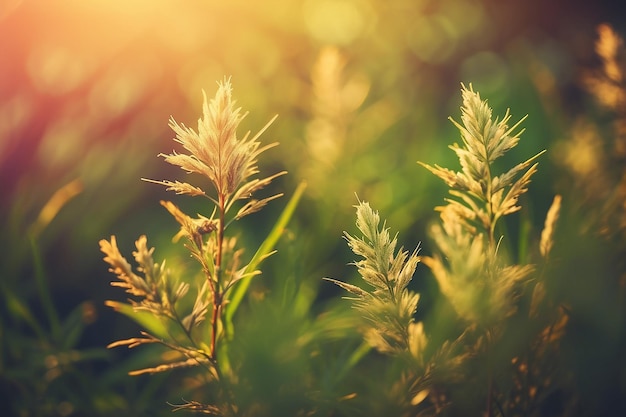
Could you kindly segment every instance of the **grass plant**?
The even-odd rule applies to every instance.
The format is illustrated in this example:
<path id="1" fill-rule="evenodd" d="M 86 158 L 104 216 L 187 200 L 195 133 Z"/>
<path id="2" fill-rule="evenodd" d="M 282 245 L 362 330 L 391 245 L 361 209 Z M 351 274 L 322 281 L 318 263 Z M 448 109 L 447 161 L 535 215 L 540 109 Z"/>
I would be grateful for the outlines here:
<path id="1" fill-rule="evenodd" d="M 183 300 L 190 293 L 191 283 L 173 275 L 163 262 L 156 262 L 153 257 L 154 249 L 148 247 L 146 235 L 138 238 L 133 256 L 138 266 L 137 275 L 119 250 L 115 237 L 99 242 L 111 271 L 119 278 L 111 285 L 123 288 L 136 299 L 130 300 L 130 306 L 116 302 L 109 302 L 110 306 L 131 315 L 135 312 L 145 312 L 159 320 L 151 326 L 153 331 L 143 331 L 140 336 L 112 343 L 108 347 L 127 346 L 131 348 L 148 344 L 160 344 L 175 353 L 175 360 L 131 372 L 132 375 L 161 372 L 182 367 L 201 367 L 207 379 L 217 383 L 220 389 L 212 405 L 191 401 L 175 406 L 174 410 L 185 409 L 220 415 L 238 415 L 229 386 L 232 382 L 231 367 L 228 357 L 225 317 L 232 319 L 237 304 L 228 305 L 235 286 L 245 288 L 248 279 L 261 272 L 255 268 L 265 258 L 273 253 L 272 244 L 276 239 L 276 232 L 270 233 L 268 242 L 247 263 L 243 259 L 243 249 L 239 247 L 237 237 L 226 233 L 232 223 L 260 210 L 269 202 L 281 196 L 280 194 L 258 199 L 252 195 L 270 184 L 273 179 L 286 173 L 282 172 L 261 179 L 251 178 L 258 173 L 257 157 L 277 143 L 262 146 L 258 139 L 275 119 L 273 119 L 254 136 L 237 137 L 237 128 L 244 116 L 233 100 L 230 80 L 224 79 L 210 103 L 205 96 L 202 116 L 195 131 L 171 119 L 170 126 L 176 134 L 176 140 L 188 153 L 160 154 L 168 163 L 178 166 L 190 174 L 200 174 L 213 188 L 212 194 L 188 182 L 164 180 L 145 180 L 166 186 L 168 190 L 180 194 L 206 198 L 213 208 L 209 216 L 190 217 L 169 200 L 160 202 L 181 226 L 174 240 L 185 237 L 187 249 L 200 266 L 201 278 L 193 282 L 196 286 L 193 304 L 186 305 Z M 282 228 L 296 205 L 292 202 L 275 228 Z"/>
<path id="2" fill-rule="evenodd" d="M 360 235 L 343 232 L 361 280 L 323 278 L 349 293 L 350 311 L 336 306 L 327 311 L 313 313 L 312 300 L 281 288 L 268 290 L 291 295 L 295 301 L 269 305 L 275 298 L 257 294 L 245 319 L 237 322 L 236 314 L 263 260 L 275 251 L 304 191 L 304 183 L 298 187 L 262 245 L 249 257 L 231 229 L 235 222 L 264 208 L 281 193 L 258 199 L 253 196 L 285 171 L 256 180 L 258 156 L 276 144 L 262 145 L 258 139 L 275 118 L 256 135 L 237 138 L 237 128 L 244 116 L 232 98 L 230 79 L 224 79 L 212 101 L 205 100 L 197 131 L 171 120 L 169 124 L 186 153 L 161 154 L 165 161 L 203 179 L 202 183 L 147 179 L 179 194 L 205 198 L 210 209 L 192 218 L 170 201 L 160 202 L 181 226 L 174 239 L 184 238 L 191 257 L 197 262 L 199 273 L 181 275 L 157 260 L 144 235 L 135 241 L 136 273 L 120 251 L 115 236 L 99 242 L 110 269 L 119 279 L 111 285 L 125 289 L 133 298 L 127 303 L 109 301 L 108 305 L 138 321 L 146 330 L 139 336 L 114 342 L 108 347 L 160 345 L 170 351 L 168 360 L 130 372 L 135 376 L 191 367 L 195 383 L 192 397 L 172 408 L 223 416 L 293 415 L 301 416 L 386 415 L 418 416 L 455 415 L 510 416 L 578 415 L 584 413 L 579 386 L 560 353 L 580 318 L 579 305 L 555 291 L 564 272 L 562 245 L 565 198 L 557 194 L 546 212 L 542 230 L 525 229 L 521 250 L 512 244 L 510 228 L 530 197 L 527 192 L 544 150 L 505 167 L 521 139 L 523 118 L 514 123 L 508 109 L 500 119 L 475 89 L 462 85 L 461 121 L 450 119 L 460 134 L 461 142 L 449 146 L 459 160 L 460 170 L 418 162 L 447 185 L 449 196 L 436 210 L 440 218 L 431 225 L 425 245 L 417 242 L 412 252 L 398 246 L 399 238 L 367 201 L 357 201 L 356 226 Z M 606 78 L 590 78 L 589 85 L 598 90 L 605 79 L 622 80 L 614 49 L 599 46 Z M 438 319 L 416 313 L 422 296 L 436 298 L 443 308 L 428 311 L 437 315 L 449 307 L 452 324 L 444 329 L 437 328 Z M 623 208 L 617 197 L 609 199 L 596 225 L 600 229 L 622 224 Z M 413 279 L 421 263 L 429 270 L 424 279 L 434 278 L 438 293 L 418 294 Z M 613 33 L 601 27 L 605 43 L 620 45 Z M 347 136 L 343 125 L 334 133 L 343 139 Z M 619 110 L 617 92 L 610 103 Z M 618 149 L 623 132 L 617 123 Z M 362 336 L 356 340 L 350 326 Z M 288 287 L 286 278 L 275 282 Z"/>

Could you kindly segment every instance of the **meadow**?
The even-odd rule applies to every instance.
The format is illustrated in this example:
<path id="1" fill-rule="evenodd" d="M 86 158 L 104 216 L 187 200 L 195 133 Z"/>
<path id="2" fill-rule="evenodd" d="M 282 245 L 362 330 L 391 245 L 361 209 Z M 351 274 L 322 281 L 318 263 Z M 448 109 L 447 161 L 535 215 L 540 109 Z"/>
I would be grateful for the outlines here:
<path id="1" fill-rule="evenodd" d="M 227 416 L 616 416 L 626 414 L 626 34 L 621 11 L 610 2 L 542 5 L 538 2 L 322 0 L 316 1 L 217 2 L 213 1 L 47 2 L 10 1 L 0 8 L 0 218 L 0 396 L 7 416 L 146 416 L 196 413 Z"/>

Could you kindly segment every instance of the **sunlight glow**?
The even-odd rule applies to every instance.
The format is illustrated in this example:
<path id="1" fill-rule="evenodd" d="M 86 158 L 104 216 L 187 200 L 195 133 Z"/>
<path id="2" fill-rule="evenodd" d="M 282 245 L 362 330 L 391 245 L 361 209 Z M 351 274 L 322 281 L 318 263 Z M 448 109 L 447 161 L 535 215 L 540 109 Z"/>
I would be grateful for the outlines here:
<path id="1" fill-rule="evenodd" d="M 70 92 L 81 84 L 87 75 L 87 70 L 86 65 L 82 57 L 67 48 L 49 44 L 43 44 L 36 47 L 30 54 L 27 63 L 27 70 L 34 84 L 39 91 L 54 95 L 61 95 Z"/>
<path id="2" fill-rule="evenodd" d="M 331 44 L 346 45 L 350 43 L 363 34 L 371 23 L 372 17 L 371 11 L 367 9 L 364 2 L 358 2 L 347 0 L 314 0 L 305 2 L 303 9 L 303 13 L 306 25 L 313 37 L 325 43 Z"/>

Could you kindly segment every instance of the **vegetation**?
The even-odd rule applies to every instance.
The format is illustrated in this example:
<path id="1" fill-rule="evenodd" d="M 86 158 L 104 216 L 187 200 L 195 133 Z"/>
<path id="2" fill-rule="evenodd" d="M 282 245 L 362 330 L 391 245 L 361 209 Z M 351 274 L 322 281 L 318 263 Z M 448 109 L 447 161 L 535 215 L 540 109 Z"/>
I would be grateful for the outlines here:
<path id="1" fill-rule="evenodd" d="M 310 72 L 306 87 L 287 76 L 259 95 L 251 76 L 235 71 L 210 71 L 199 78 L 179 79 L 190 99 L 171 102 L 170 136 L 162 135 L 161 107 L 148 100 L 128 111 L 128 120 L 147 118 L 133 128 L 113 128 L 108 134 L 123 133 L 119 142 L 96 144 L 77 168 L 43 198 L 19 184 L 6 188 L 10 204 L 0 206 L 8 222 L 1 239 L 0 392 L 6 401 L 5 413 L 18 416 L 102 416 L 170 415 L 172 411 L 216 416 L 619 416 L 626 412 L 626 51 L 621 36 L 608 23 L 597 26 L 596 66 L 582 71 L 576 82 L 585 93 L 584 110 L 574 118 L 559 100 L 557 76 L 538 57 L 518 45 L 517 54 L 527 54 L 528 70 L 505 83 L 485 82 L 483 70 L 466 73 L 472 82 L 460 83 L 460 97 L 425 84 L 423 96 L 415 95 L 419 82 L 390 76 L 377 79 L 381 67 L 345 46 L 365 35 L 369 15 L 357 2 L 343 2 L 362 19 L 333 33 L 318 4 L 306 1 L 303 8 L 311 38 L 319 42 L 316 58 L 299 64 Z M 71 110 L 58 111 L 70 119 L 44 128 L 43 137 L 69 138 L 81 129 Z M 214 96 L 202 90 L 201 116 L 195 130 L 178 121 L 190 117 L 187 108 L 194 108 L 200 88 L 219 78 Z M 425 45 L 411 45 L 421 63 L 448 63 Z M 0 116 L 19 127 L 17 100 L 0 108 Z M 194 61 L 179 70 L 186 73 L 209 64 Z M 158 134 L 138 147 L 131 137 Z M 60 165 L 66 155 L 40 152 Z M 497 68 L 496 55 L 481 56 Z M 246 124 L 264 127 L 243 134 Z M 40 186 L 54 177 L 39 176 Z"/>

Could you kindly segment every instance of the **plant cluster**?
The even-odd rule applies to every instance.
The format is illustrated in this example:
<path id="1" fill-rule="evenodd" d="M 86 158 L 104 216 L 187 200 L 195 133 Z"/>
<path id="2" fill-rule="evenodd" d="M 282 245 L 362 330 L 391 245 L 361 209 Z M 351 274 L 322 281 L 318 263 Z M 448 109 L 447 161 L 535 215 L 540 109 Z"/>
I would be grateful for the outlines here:
<path id="1" fill-rule="evenodd" d="M 230 80 L 225 79 L 219 86 L 216 96 L 209 103 L 204 95 L 203 117 L 198 121 L 197 131 L 177 123 L 172 117 L 170 126 L 176 134 L 176 140 L 188 153 L 161 154 L 168 163 L 178 166 L 190 174 L 200 174 L 213 187 L 213 194 L 187 182 L 145 180 L 166 186 L 167 190 L 196 197 L 205 197 L 214 207 L 209 216 L 190 217 L 169 200 L 160 202 L 181 226 L 175 239 L 186 238 L 185 247 L 199 264 L 202 275 L 196 282 L 195 299 L 191 307 L 186 298 L 190 290 L 190 282 L 183 281 L 167 268 L 164 261 L 160 263 L 153 259 L 154 248 L 148 248 L 146 235 L 136 241 L 134 254 L 138 275 L 119 250 L 115 236 L 108 240 L 100 240 L 100 247 L 110 268 L 120 281 L 111 283 L 137 298 L 129 301 L 133 312 L 146 312 L 159 319 L 152 332 L 144 331 L 141 336 L 112 343 L 108 347 L 125 346 L 131 348 L 146 344 L 161 344 L 176 353 L 175 359 L 167 363 L 130 372 L 134 375 L 159 372 L 176 368 L 203 366 L 208 379 L 220 384 L 220 392 L 214 404 L 202 404 L 192 401 L 176 407 L 216 414 L 234 414 L 237 406 L 230 401 L 228 386 L 229 364 L 224 343 L 231 319 L 241 295 L 233 294 L 233 288 L 244 291 L 251 278 L 259 273 L 255 266 L 272 253 L 270 246 L 276 232 L 270 235 L 267 244 L 262 246 L 248 262 L 243 262 L 243 249 L 238 246 L 237 237 L 227 234 L 228 228 L 232 223 L 260 210 L 269 202 L 281 195 L 257 199 L 252 196 L 285 171 L 261 179 L 251 178 L 258 173 L 257 156 L 277 143 L 261 146 L 258 139 L 275 118 L 254 136 L 237 137 L 237 129 L 244 116 L 233 100 Z M 125 304 L 109 301 L 109 305 L 121 311 L 130 311 Z M 246 202 L 236 209 L 236 205 L 242 201 Z"/>
<path id="2" fill-rule="evenodd" d="M 461 143 L 449 146 L 459 159 L 460 171 L 418 162 L 450 188 L 444 205 L 436 208 L 441 217 L 429 228 L 429 255 L 420 256 L 420 243 L 412 252 L 398 246 L 398 234 L 393 235 L 379 214 L 364 200 L 356 204 L 356 227 L 361 235 L 344 234 L 362 282 L 324 278 L 350 293 L 351 319 L 363 337 L 357 349 L 349 336 L 314 341 L 312 336 L 332 331 L 303 332 L 288 350 L 278 343 L 276 348 L 285 357 L 298 356 L 294 350 L 307 346 L 312 359 L 328 355 L 330 364 L 343 361 L 334 377 L 309 369 L 295 385 L 306 390 L 302 403 L 288 408 L 293 415 L 373 415 L 383 413 L 373 403 L 383 397 L 395 405 L 397 415 L 429 416 L 434 415 L 540 416 L 557 409 L 559 415 L 574 415 L 580 410 L 573 375 L 562 367 L 560 348 L 576 315 L 572 305 L 556 296 L 551 275 L 558 266 L 557 239 L 563 199 L 557 194 L 546 214 L 543 230 L 535 236 L 533 249 L 517 253 L 507 233 L 506 217 L 519 212 L 543 151 L 509 167 L 502 168 L 504 157 L 519 144 L 525 117 L 510 126 L 511 116 L 508 110 L 502 118 L 494 118 L 492 109 L 471 86 L 462 85 L 461 122 L 450 119 L 460 133 Z M 205 103 L 197 131 L 170 120 L 178 142 L 188 153 L 163 154 L 164 160 L 204 179 L 214 190 L 186 182 L 147 179 L 179 194 L 204 197 L 212 207 L 210 214 L 191 217 L 170 201 L 160 202 L 181 226 L 175 239 L 185 237 L 187 250 L 200 267 L 197 279 L 179 276 L 162 262 L 155 261 L 145 235 L 137 239 L 133 255 L 138 267 L 135 271 L 119 250 L 115 237 L 99 242 L 106 261 L 119 280 L 111 283 L 135 297 L 127 303 L 111 301 L 107 304 L 137 320 L 147 328 L 140 336 L 112 343 L 109 347 L 159 344 L 170 350 L 168 361 L 131 372 L 135 375 L 191 367 L 197 381 L 192 398 L 173 408 L 224 416 L 276 415 L 276 410 L 237 387 L 261 382 L 246 375 L 241 355 L 232 354 L 236 345 L 234 316 L 261 261 L 272 253 L 302 193 L 303 186 L 299 187 L 262 245 L 248 261 L 230 225 L 244 217 L 258 211 L 281 194 L 255 200 L 253 196 L 285 171 L 258 180 L 257 157 L 275 144 L 262 146 L 258 139 L 274 119 L 255 136 L 238 139 L 236 131 L 243 116 L 232 100 L 230 80 L 223 80 L 214 99 Z M 419 264 L 424 264 L 433 276 L 443 298 L 442 309 L 455 316 L 455 327 L 439 330 L 431 318 L 415 319 L 421 295 L 411 286 Z M 363 384 L 361 377 L 380 363 L 387 371 L 384 388 L 382 379 Z M 272 400 L 292 403 L 290 387 L 280 386 Z M 609 53 L 605 59 L 607 77 L 613 80 L 622 75 L 610 65 Z M 314 321 L 323 328 L 325 313 Z M 621 216 L 621 206 L 612 203 L 611 208 Z M 277 334 L 269 328 L 259 331 Z"/>
<path id="3" fill-rule="evenodd" d="M 455 144 L 450 147 L 458 156 L 462 170 L 458 172 L 437 166 L 422 165 L 443 180 L 450 189 L 451 198 L 447 199 L 447 205 L 437 208 L 441 213 L 441 223 L 432 228 L 432 237 L 442 253 L 424 259 L 435 275 L 444 296 L 449 298 L 460 317 L 487 329 L 511 313 L 516 285 L 531 273 L 532 265 L 508 265 L 500 250 L 500 238 L 497 234 L 498 220 L 521 209 L 518 203 L 520 196 L 526 191 L 531 177 L 536 171 L 537 163 L 533 163 L 541 152 L 497 176 L 495 172 L 495 161 L 518 144 L 521 132 L 515 132 L 524 118 L 511 127 L 506 126 L 511 117 L 508 113 L 500 120 L 492 118 L 492 110 L 471 87 L 463 89 L 462 125 L 453 121 L 461 133 L 463 146 Z"/>

